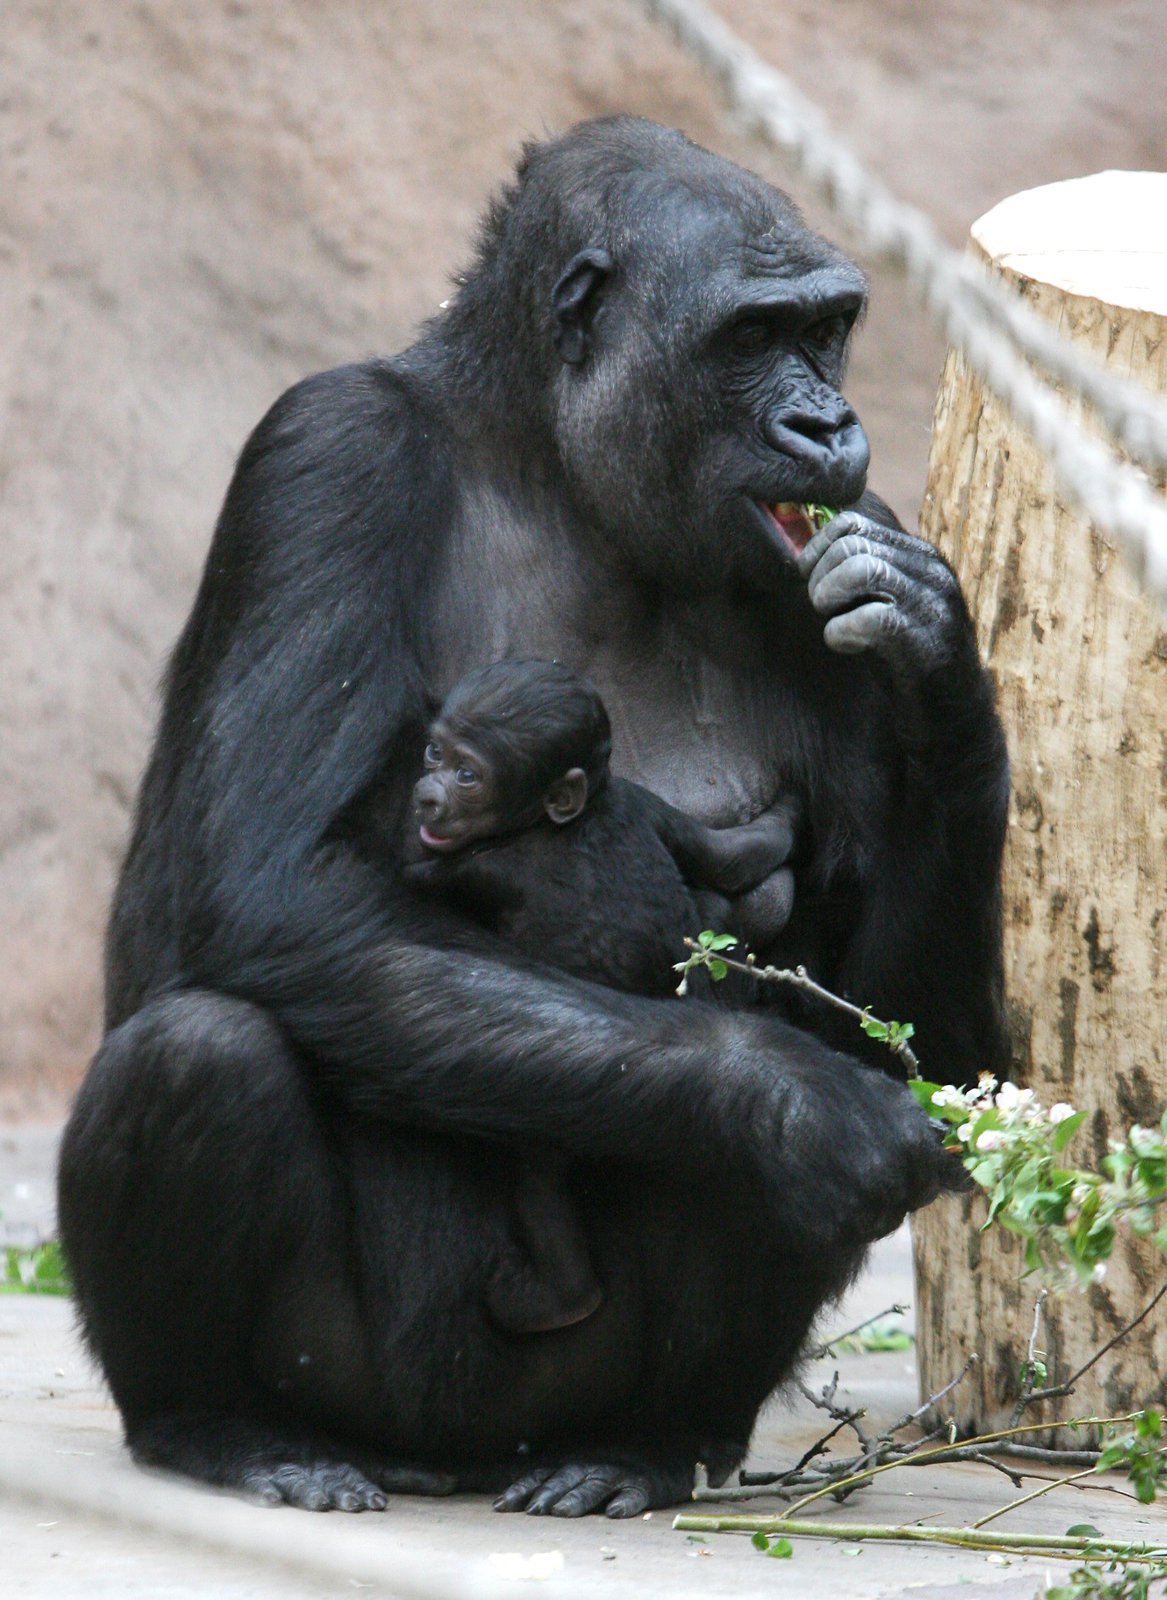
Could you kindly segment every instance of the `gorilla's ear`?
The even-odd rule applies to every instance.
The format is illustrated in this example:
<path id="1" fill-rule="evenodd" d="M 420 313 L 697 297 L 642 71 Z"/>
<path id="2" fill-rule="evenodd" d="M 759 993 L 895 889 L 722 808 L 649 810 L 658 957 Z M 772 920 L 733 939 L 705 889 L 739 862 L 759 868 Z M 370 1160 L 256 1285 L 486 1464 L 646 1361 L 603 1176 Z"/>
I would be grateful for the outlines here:
<path id="1" fill-rule="evenodd" d="M 581 768 L 573 767 L 551 785 L 544 799 L 544 809 L 552 822 L 562 825 L 574 820 L 585 808 L 588 797 L 588 786 L 586 774 Z"/>
<path id="2" fill-rule="evenodd" d="M 580 252 L 572 259 L 556 284 L 552 294 L 552 308 L 555 321 L 554 342 L 561 358 L 566 364 L 579 365 L 586 359 L 591 347 L 591 326 L 600 303 L 602 288 L 614 268 L 609 252 L 597 247 L 591 247 Z"/>

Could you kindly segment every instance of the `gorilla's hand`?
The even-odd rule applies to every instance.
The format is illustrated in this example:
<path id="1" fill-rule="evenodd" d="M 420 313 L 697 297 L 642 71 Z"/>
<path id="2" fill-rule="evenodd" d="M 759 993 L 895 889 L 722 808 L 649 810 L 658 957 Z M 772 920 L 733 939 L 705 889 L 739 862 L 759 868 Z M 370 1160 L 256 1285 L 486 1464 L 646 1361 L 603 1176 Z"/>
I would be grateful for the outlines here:
<path id="1" fill-rule="evenodd" d="M 774 1098 L 779 1120 L 770 1124 L 769 1138 L 782 1170 L 776 1188 L 784 1224 L 811 1232 L 821 1249 L 837 1248 L 841 1240 L 867 1245 L 895 1230 L 907 1215 L 927 1205 L 943 1193 L 962 1193 L 969 1185 L 960 1157 L 944 1149 L 941 1136 L 906 1087 L 876 1068 L 839 1057 L 837 1067 L 824 1073 L 819 1063 L 808 1070 L 795 1062 Z"/>
<path id="2" fill-rule="evenodd" d="M 956 577 L 934 546 L 902 530 L 885 526 L 855 511 L 844 511 L 816 533 L 798 557 L 799 570 L 807 580 L 810 600 L 816 611 L 828 618 L 823 637 L 829 648 L 845 655 L 872 649 L 900 675 L 915 680 L 961 658 L 976 658 L 970 619 Z"/>

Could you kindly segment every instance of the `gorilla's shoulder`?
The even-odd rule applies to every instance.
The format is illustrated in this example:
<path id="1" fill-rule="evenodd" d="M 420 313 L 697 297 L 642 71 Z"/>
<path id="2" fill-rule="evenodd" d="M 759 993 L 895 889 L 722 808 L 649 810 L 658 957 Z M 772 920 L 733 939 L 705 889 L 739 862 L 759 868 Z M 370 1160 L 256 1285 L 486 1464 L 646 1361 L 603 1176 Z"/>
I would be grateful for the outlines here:
<path id="1" fill-rule="evenodd" d="M 245 446 L 244 459 L 250 450 L 314 445 L 316 454 L 347 444 L 354 450 L 373 451 L 406 435 L 419 445 L 426 438 L 427 406 L 424 389 L 417 379 L 392 359 L 379 358 L 337 366 L 298 380 L 275 401 Z"/>

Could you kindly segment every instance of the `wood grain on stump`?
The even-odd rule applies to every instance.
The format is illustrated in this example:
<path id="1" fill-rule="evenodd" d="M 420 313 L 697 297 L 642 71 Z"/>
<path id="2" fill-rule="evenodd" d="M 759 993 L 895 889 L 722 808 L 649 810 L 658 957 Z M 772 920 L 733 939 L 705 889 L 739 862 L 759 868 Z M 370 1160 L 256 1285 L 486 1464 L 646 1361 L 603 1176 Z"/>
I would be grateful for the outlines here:
<path id="1" fill-rule="evenodd" d="M 921 533 L 941 546 L 961 578 L 997 690 L 1012 761 L 1012 792 L 1004 869 L 1005 967 L 1015 1076 L 1047 1105 L 1064 1100 L 1091 1113 L 1069 1155 L 1094 1164 L 1131 1122 L 1156 1122 L 1167 1100 L 1167 623 L 1127 570 L 1112 540 L 1062 507 L 1045 460 L 956 352 L 950 352 L 940 385 Z M 1110 172 L 1014 195 L 973 226 L 973 245 L 1011 287 L 1069 338 L 1156 392 L 1167 392 L 1167 174 Z M 914 1219 L 918 1340 L 922 1397 L 938 1391 L 976 1350 L 981 1364 L 944 1406 L 966 1429 L 999 1426 L 1011 1410 L 1037 1292 L 1034 1279 L 1023 1280 L 1020 1242 L 999 1228 L 980 1234 L 981 1201 L 942 1201 Z M 1144 1306 L 1167 1273 L 1152 1245 L 1123 1235 L 1101 1283 L 1047 1302 L 1043 1339 L 1052 1382 L 1076 1369 Z M 1167 1316 L 1157 1312 L 1081 1380 L 1074 1398 L 1047 1405 L 1029 1420 L 1119 1411 L 1167 1397 Z"/>

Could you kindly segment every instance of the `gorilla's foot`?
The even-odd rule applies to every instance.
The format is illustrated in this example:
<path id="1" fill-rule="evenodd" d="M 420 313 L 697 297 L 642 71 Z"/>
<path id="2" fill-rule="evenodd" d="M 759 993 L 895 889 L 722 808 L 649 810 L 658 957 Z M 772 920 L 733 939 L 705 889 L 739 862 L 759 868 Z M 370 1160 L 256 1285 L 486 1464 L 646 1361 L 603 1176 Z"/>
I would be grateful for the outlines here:
<path id="1" fill-rule="evenodd" d="M 256 1499 L 271 1506 L 286 1504 L 309 1510 L 380 1511 L 386 1508 L 388 1493 L 438 1495 L 451 1493 L 457 1484 L 451 1475 L 404 1463 L 377 1458 L 313 1436 L 283 1433 L 266 1426 L 229 1418 L 177 1415 L 159 1418 L 127 1430 L 127 1441 L 134 1459 L 141 1465 L 167 1469 Z"/>
<path id="2" fill-rule="evenodd" d="M 628 1518 L 655 1508 L 674 1505 L 688 1500 L 692 1488 L 695 1457 L 683 1456 L 671 1461 L 610 1457 L 605 1461 L 606 1452 L 598 1452 L 588 1459 L 534 1467 L 517 1480 L 494 1502 L 495 1509 L 504 1512 L 526 1511 L 530 1515 L 577 1517 L 602 1511 L 610 1518 Z"/>

